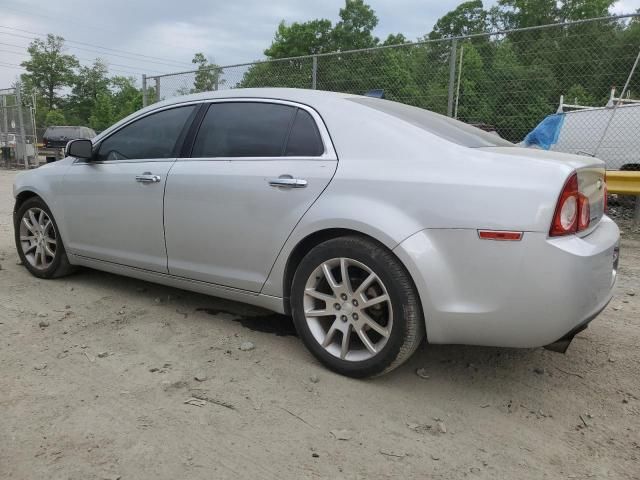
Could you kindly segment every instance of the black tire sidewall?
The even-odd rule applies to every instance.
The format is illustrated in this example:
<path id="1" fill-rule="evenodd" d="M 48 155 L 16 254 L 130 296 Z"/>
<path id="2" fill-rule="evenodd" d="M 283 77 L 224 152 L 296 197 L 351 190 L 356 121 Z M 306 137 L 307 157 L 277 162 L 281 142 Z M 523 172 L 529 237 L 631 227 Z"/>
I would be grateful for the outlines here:
<path id="1" fill-rule="evenodd" d="M 361 238 L 347 237 L 330 240 L 315 247 L 301 261 L 294 276 L 291 292 L 291 304 L 292 314 L 298 334 L 308 349 L 327 367 L 341 374 L 353 377 L 367 377 L 381 373 L 396 359 L 405 340 L 407 330 L 406 313 L 409 301 L 405 291 L 398 287 L 397 275 L 408 275 L 398 260 L 382 246 Z M 332 355 L 319 344 L 308 327 L 304 313 L 304 289 L 310 274 L 324 261 L 338 257 L 346 257 L 363 263 L 376 273 L 384 284 L 390 297 L 393 311 L 393 324 L 390 337 L 383 349 L 372 358 L 358 362 L 343 360 Z M 397 265 L 390 265 L 390 261 L 395 261 Z"/>
<path id="2" fill-rule="evenodd" d="M 49 208 L 43 200 L 38 197 L 32 197 L 22 203 L 16 212 L 14 224 L 14 230 L 15 242 L 19 257 L 25 267 L 33 275 L 40 278 L 53 278 L 61 263 L 64 255 L 66 255 L 59 229 L 54 217 Z M 20 224 L 25 212 L 32 208 L 40 208 L 48 215 L 53 224 L 56 234 L 56 254 L 52 263 L 47 269 L 38 269 L 32 266 L 26 258 L 22 249 L 20 238 Z"/>

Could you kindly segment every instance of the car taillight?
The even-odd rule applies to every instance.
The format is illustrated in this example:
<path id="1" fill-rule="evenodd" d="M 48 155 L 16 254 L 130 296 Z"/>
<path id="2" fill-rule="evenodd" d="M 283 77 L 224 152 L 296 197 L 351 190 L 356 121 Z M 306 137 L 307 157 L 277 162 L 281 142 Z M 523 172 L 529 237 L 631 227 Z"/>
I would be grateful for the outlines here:
<path id="1" fill-rule="evenodd" d="M 579 214 L 578 219 L 578 225 L 577 230 L 580 231 L 587 229 L 589 227 L 590 219 L 590 212 L 589 199 L 584 195 L 580 193 L 579 195 L 578 210 Z"/>
<path id="2" fill-rule="evenodd" d="M 555 211 L 550 231 L 550 236 L 560 236 L 572 234 L 587 229 L 590 223 L 590 210 L 588 197 L 579 192 L 578 179 L 577 173 L 573 173 L 567 181 L 560 195 Z"/>

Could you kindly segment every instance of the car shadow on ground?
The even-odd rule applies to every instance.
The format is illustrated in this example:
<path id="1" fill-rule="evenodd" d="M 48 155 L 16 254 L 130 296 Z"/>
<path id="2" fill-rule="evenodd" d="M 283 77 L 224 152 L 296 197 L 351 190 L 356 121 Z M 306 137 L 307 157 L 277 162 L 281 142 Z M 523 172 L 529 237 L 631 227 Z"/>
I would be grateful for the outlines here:
<path id="1" fill-rule="evenodd" d="M 117 275 L 88 269 L 82 269 L 74 275 L 61 280 L 78 289 L 88 287 L 118 295 L 133 295 L 175 310 L 177 320 L 186 314 L 203 314 L 210 317 L 210 322 L 238 322 L 243 328 L 276 336 L 297 336 L 291 317 L 271 312 L 255 306 Z M 544 364 L 549 364 L 549 358 L 559 358 L 564 356 L 540 349 L 521 349 L 456 345 L 432 345 L 424 343 L 406 364 L 399 368 L 396 373 L 374 379 L 382 384 L 407 375 L 413 375 L 425 379 L 445 376 L 451 380 L 459 379 L 465 383 L 469 380 L 476 384 L 478 378 L 489 376 L 494 380 L 500 378 L 518 381 L 517 377 L 535 374 L 541 375 L 545 373 Z M 319 363 L 309 355 L 296 360 Z M 300 350 L 305 351 L 301 343 Z"/>

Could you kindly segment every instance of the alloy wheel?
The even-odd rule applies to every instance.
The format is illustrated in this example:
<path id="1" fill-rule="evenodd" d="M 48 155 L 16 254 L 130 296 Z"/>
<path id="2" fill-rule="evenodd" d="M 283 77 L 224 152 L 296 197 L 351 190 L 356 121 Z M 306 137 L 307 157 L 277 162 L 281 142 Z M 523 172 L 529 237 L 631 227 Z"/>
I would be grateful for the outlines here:
<path id="1" fill-rule="evenodd" d="M 391 300 L 386 288 L 379 276 L 370 268 L 361 262 L 348 258 L 341 257 L 325 261 L 313 271 L 306 282 L 303 303 L 306 322 L 315 340 L 330 354 L 343 360 L 352 361 L 363 361 L 372 358 L 384 348 L 390 336 L 393 325 L 393 313 Z"/>
<path id="2" fill-rule="evenodd" d="M 39 270 L 46 270 L 53 262 L 56 256 L 57 240 L 57 234 L 53 222 L 45 211 L 40 208 L 34 207 L 26 211 L 23 216 L 20 223 L 20 245 L 25 258 L 31 266 Z"/>

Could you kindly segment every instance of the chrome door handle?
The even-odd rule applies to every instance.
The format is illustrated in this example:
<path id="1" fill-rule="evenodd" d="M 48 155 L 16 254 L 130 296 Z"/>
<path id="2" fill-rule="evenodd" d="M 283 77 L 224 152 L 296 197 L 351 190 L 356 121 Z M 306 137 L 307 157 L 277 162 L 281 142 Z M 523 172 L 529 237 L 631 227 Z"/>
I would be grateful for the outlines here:
<path id="1" fill-rule="evenodd" d="M 161 177 L 158 175 L 154 175 L 149 172 L 146 172 L 141 175 L 137 175 L 135 178 L 137 182 L 144 183 L 158 183 L 161 181 Z"/>
<path id="2" fill-rule="evenodd" d="M 288 175 L 283 175 L 278 178 L 270 179 L 268 181 L 269 185 L 273 187 L 290 188 L 305 188 L 308 184 L 307 180 L 293 178 Z"/>

